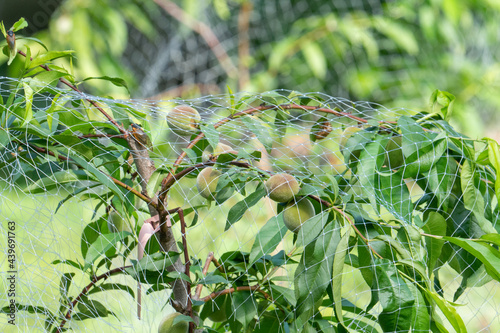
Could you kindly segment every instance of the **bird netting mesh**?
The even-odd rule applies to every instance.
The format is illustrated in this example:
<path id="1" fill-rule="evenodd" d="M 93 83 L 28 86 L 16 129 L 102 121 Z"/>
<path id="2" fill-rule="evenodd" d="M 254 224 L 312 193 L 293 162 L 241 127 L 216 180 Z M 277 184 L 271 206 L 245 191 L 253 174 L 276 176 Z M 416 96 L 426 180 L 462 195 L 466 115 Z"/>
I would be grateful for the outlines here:
<path id="1" fill-rule="evenodd" d="M 500 163 L 498 146 L 494 140 L 473 140 L 455 131 L 448 123 L 452 95 L 436 91 L 429 110 L 390 109 L 376 103 L 352 101 L 323 94 L 278 90 L 257 94 L 248 93 L 207 95 L 196 99 L 155 101 L 105 99 L 51 84 L 44 84 L 37 77 L 24 79 L 0 78 L 1 113 L 0 150 L 2 241 L 2 331 L 68 330 L 98 332 L 156 331 L 163 317 L 176 311 L 183 315 L 165 324 L 187 332 L 189 318 L 207 332 L 322 332 L 495 331 L 499 328 L 498 285 L 498 170 Z"/>

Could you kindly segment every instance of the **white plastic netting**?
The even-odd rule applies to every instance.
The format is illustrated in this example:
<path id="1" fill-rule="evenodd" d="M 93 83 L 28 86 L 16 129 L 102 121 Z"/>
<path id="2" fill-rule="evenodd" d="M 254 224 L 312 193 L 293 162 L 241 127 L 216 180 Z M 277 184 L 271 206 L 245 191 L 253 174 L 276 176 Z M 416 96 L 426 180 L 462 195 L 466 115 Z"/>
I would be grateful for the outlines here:
<path id="1" fill-rule="evenodd" d="M 496 331 L 500 326 L 498 284 L 486 275 L 487 269 L 467 251 L 446 243 L 436 258 L 431 240 L 421 233 L 473 238 L 494 232 L 499 215 L 497 198 L 490 191 L 496 179 L 489 166 L 470 167 L 482 158 L 458 152 L 476 149 L 479 155 L 482 142 L 468 139 L 455 132 L 445 121 L 406 109 L 389 109 L 375 103 L 351 101 L 322 94 L 276 90 L 260 94 L 208 95 L 197 99 L 154 102 L 142 100 L 113 100 L 84 95 L 57 87 L 40 87 L 35 79 L 19 80 L 1 77 L 0 85 L 3 101 L 0 136 L 2 245 L 2 307 L 14 299 L 17 305 L 16 326 L 9 325 L 7 314 L 1 316 L 2 331 L 42 331 L 47 326 L 87 332 L 154 332 L 165 315 L 174 311 L 170 303 L 172 273 L 159 267 L 158 284 L 144 282 L 140 293 L 132 276 L 119 273 L 98 281 L 79 297 L 74 309 L 71 304 L 90 282 L 92 277 L 136 261 L 140 227 L 151 217 L 146 204 L 138 198 L 142 192 L 136 159 L 149 156 L 157 171 L 149 178 L 148 194 L 151 198 L 162 186 L 161 180 L 170 174 L 187 174 L 167 190 L 167 209 L 183 208 L 186 218 L 186 245 L 182 244 L 179 217 L 172 211 L 172 229 L 180 249 L 187 248 L 192 266 L 190 280 L 203 286 L 197 299 L 228 288 L 262 286 L 258 289 L 230 292 L 232 324 L 203 321 L 207 331 L 250 330 L 261 332 L 285 332 L 291 329 L 329 332 L 340 330 L 334 311 L 334 300 L 342 302 L 345 328 L 349 331 L 382 332 L 384 316 L 392 316 L 382 294 L 396 291 L 392 315 L 403 320 L 405 307 L 425 309 L 427 321 L 441 321 L 444 330 L 457 330 L 442 309 L 417 292 L 423 283 L 419 271 L 436 279 L 426 286 L 449 301 L 457 297 L 457 312 L 468 331 Z M 296 234 L 283 227 L 283 203 L 277 203 L 264 196 L 262 184 L 272 174 L 289 173 L 299 180 L 301 190 L 295 200 L 312 203 L 316 215 Z M 199 111 L 204 138 L 177 135 L 167 123 L 166 114 L 182 103 Z M 152 142 L 142 144 L 148 155 L 130 155 L 125 136 L 88 101 L 94 101 L 131 135 L 135 133 L 131 124 L 139 124 Z M 216 186 L 207 185 L 216 201 L 202 198 L 196 178 L 201 170 L 209 166 L 219 170 Z M 298 289 L 324 293 L 306 318 L 293 319 L 311 300 Z M 201 270 L 211 252 L 226 272 L 222 273 L 211 264 L 203 283 Z M 15 268 L 9 266 L 10 260 L 8 227 L 12 226 L 15 239 Z M 13 287 L 6 277 L 15 269 L 14 297 L 8 293 Z M 414 269 L 403 270 L 405 278 L 394 270 L 400 265 L 415 265 Z M 137 318 L 138 293 L 142 294 L 141 319 Z M 108 223 L 110 214 L 117 214 L 116 225 L 116 230 Z M 152 256 L 159 251 L 152 242 L 146 252 Z M 324 260 L 318 260 L 315 250 L 324 252 Z M 133 232 L 125 237 L 118 237 L 121 230 Z M 384 276 L 397 287 L 384 285 Z M 222 143 L 232 148 L 212 149 Z M 265 239 L 263 229 L 276 240 Z M 312 278 L 307 271 L 320 269 Z M 334 262 L 342 253 L 346 259 Z M 438 229 L 428 229 L 435 221 Z"/>

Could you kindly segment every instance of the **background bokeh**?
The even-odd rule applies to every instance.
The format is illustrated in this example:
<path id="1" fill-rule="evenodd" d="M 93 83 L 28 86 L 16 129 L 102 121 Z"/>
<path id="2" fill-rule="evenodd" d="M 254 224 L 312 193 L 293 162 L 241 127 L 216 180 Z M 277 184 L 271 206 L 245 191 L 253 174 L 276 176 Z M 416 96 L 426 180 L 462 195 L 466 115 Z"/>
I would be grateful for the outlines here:
<path id="1" fill-rule="evenodd" d="M 281 88 L 305 92 L 318 91 L 334 96 L 376 102 L 388 107 L 400 107 L 417 110 L 426 108 L 430 94 L 435 89 L 448 91 L 457 97 L 453 122 L 462 131 L 475 138 L 486 136 L 498 138 L 498 129 L 500 97 L 496 92 L 499 87 L 498 75 L 500 71 L 498 50 L 500 3 L 493 1 L 416 0 L 400 1 L 368 0 L 349 1 L 345 0 L 213 0 L 209 1 L 187 0 L 182 1 L 110 0 L 21 0 L 0 3 L 0 18 L 8 27 L 21 16 L 25 16 L 31 26 L 24 32 L 42 40 L 51 50 L 72 49 L 76 51 L 73 63 L 62 63 L 67 67 L 72 66 L 77 77 L 104 76 L 121 77 L 127 81 L 133 98 L 152 98 L 193 97 L 228 91 L 260 92 Z M 129 94 L 122 88 L 111 86 L 108 82 L 90 81 L 85 86 L 90 93 L 127 98 Z M 14 76 L 20 71 L 15 65 L 7 69 L 5 62 L 0 68 L 0 74 Z"/>

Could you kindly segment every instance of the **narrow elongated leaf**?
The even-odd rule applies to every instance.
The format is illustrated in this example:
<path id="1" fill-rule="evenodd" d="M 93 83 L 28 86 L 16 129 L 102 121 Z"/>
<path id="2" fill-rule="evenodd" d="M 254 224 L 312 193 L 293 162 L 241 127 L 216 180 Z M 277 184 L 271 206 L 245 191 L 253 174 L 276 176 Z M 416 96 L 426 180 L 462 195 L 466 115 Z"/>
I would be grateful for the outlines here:
<path id="1" fill-rule="evenodd" d="M 464 323 L 462 319 L 453 306 L 439 295 L 435 292 L 434 292 L 427 289 L 425 294 L 429 300 L 438 306 L 457 333 L 468 333 Z M 446 330 L 442 332 L 448 332 Z"/>
<path id="2" fill-rule="evenodd" d="M 488 154 L 490 163 L 492 164 L 496 171 L 495 190 L 497 201 L 500 202 L 500 152 L 498 144 L 496 141 L 489 139 L 488 142 Z"/>
<path id="3" fill-rule="evenodd" d="M 63 57 L 70 57 L 74 51 L 49 51 L 49 52 L 42 54 L 38 56 L 33 59 L 30 65 L 30 68 L 45 64 L 53 60 Z"/>
<path id="4" fill-rule="evenodd" d="M 232 294 L 232 300 L 232 318 L 236 320 L 241 323 L 243 327 L 247 327 L 250 322 L 254 317 L 257 313 L 257 309 L 254 297 L 249 291 L 243 291 Z"/>
<path id="5" fill-rule="evenodd" d="M 260 258 L 264 255 L 270 253 L 274 251 L 285 235 L 288 230 L 283 221 L 282 212 L 276 216 L 272 217 L 259 231 L 255 238 L 254 243 L 250 252 L 250 265 L 252 265 Z"/>
<path id="6" fill-rule="evenodd" d="M 443 216 L 436 212 L 430 212 L 427 217 L 426 224 L 421 228 L 428 234 L 439 236 L 446 236 L 446 221 Z M 425 244 L 427 251 L 427 267 L 430 275 L 431 274 L 438 259 L 441 254 L 442 248 L 444 244 L 443 240 L 430 237 L 426 237 Z"/>
<path id="7" fill-rule="evenodd" d="M 85 262 L 84 271 L 86 271 L 94 262 L 98 258 L 111 248 L 116 246 L 116 243 L 128 237 L 132 233 L 125 231 L 120 232 L 107 234 L 101 234 L 92 244 L 89 248 L 86 254 L 85 258 Z"/>
<path id="8" fill-rule="evenodd" d="M 340 241 L 340 230 L 335 223 L 329 223 L 324 230 L 316 240 L 305 247 L 294 275 L 294 284 L 295 294 L 297 301 L 297 311 L 296 316 L 301 318 L 306 321 L 312 316 L 314 309 L 321 304 L 317 302 L 322 300 L 326 289 L 331 282 L 334 256 L 338 245 Z"/>
<path id="9" fill-rule="evenodd" d="M 464 249 L 470 253 L 484 264 L 489 275 L 496 280 L 500 282 L 500 252 L 497 248 L 493 247 L 489 244 L 482 241 L 452 237 L 445 236 L 443 239 L 459 246 Z"/>
<path id="10" fill-rule="evenodd" d="M 333 263 L 333 267 L 332 290 L 333 294 L 334 304 L 335 313 L 340 324 L 344 326 L 343 320 L 343 316 L 342 311 L 343 307 L 342 302 L 342 291 L 341 293 L 343 271 L 344 267 L 344 261 L 348 251 L 351 226 L 349 223 L 345 228 L 345 232 L 341 238 L 336 250 Z"/>
<path id="11" fill-rule="evenodd" d="M 201 130 L 205 135 L 210 145 L 213 149 L 215 151 L 217 146 L 219 142 L 219 132 L 215 129 L 213 125 L 201 125 L 200 128 Z"/>
<path id="12" fill-rule="evenodd" d="M 485 205 L 484 198 L 480 190 L 476 186 L 479 176 L 475 165 L 471 164 L 467 159 L 462 165 L 461 178 L 461 186 L 463 194 L 463 199 L 466 209 L 471 210 L 476 218 L 476 220 L 474 220 L 485 233 L 495 233 L 496 231 L 491 222 L 485 218 Z"/>
<path id="13" fill-rule="evenodd" d="M 227 218 L 226 225 L 224 231 L 228 230 L 232 225 L 240 220 L 248 209 L 253 206 L 261 200 L 266 194 L 265 188 L 261 182 L 257 187 L 254 192 L 249 195 L 244 199 L 236 204 L 229 210 Z"/>
<path id="14" fill-rule="evenodd" d="M 251 131 L 264 146 L 267 150 L 271 149 L 273 142 L 273 136 L 274 138 L 273 129 L 270 125 L 264 122 L 258 118 L 253 116 L 245 116 L 241 118 L 250 131 Z"/>
<path id="15" fill-rule="evenodd" d="M 92 164 L 88 162 L 84 159 L 76 155 L 72 155 L 71 158 L 72 159 L 81 166 L 87 171 L 98 179 L 103 185 L 108 187 L 113 193 L 119 197 L 122 202 L 124 202 L 125 198 L 122 192 L 118 187 L 111 179 L 111 178 L 103 173 Z"/>
<path id="16" fill-rule="evenodd" d="M 124 87 L 128 92 L 129 90 L 126 81 L 122 79 L 117 77 L 101 76 L 99 77 L 89 77 L 85 78 L 82 82 L 89 80 L 93 80 L 95 79 L 99 80 L 103 80 L 111 82 L 114 85 L 120 87 Z"/>
<path id="17" fill-rule="evenodd" d="M 403 220 L 409 224 L 412 224 L 412 216 L 413 206 L 408 188 L 405 181 L 402 176 L 402 169 L 400 171 L 386 175 L 378 175 L 378 182 L 374 185 L 377 201 L 377 202 L 384 206 L 385 208 L 397 218 Z"/>
<path id="18" fill-rule="evenodd" d="M 328 212 L 322 212 L 314 216 L 301 226 L 299 231 L 297 235 L 297 241 L 296 246 L 300 247 L 305 246 L 309 244 L 316 239 L 321 232 L 328 221 Z"/>
<path id="19" fill-rule="evenodd" d="M 382 306 L 382 311 L 379 315 L 379 322 L 384 332 L 409 331 L 410 327 L 415 299 L 405 280 L 400 276 L 394 264 L 389 259 L 378 259 L 375 261 L 377 282 L 379 291 L 379 299 Z"/>

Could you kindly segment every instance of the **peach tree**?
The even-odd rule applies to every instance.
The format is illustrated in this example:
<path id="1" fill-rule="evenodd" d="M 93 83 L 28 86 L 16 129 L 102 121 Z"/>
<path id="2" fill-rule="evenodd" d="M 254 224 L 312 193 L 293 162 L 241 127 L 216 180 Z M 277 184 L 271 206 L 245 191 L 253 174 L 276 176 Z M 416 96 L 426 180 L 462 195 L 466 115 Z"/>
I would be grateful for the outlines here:
<path id="1" fill-rule="evenodd" d="M 427 111 L 391 110 L 368 103 L 356 103 L 322 94 L 275 91 L 259 94 L 229 94 L 186 101 L 165 101 L 153 103 L 98 98 L 84 94 L 69 71 L 53 63 L 59 57 L 73 57 L 70 51 L 50 51 L 34 54 L 27 45 L 19 52 L 11 42 L 3 51 L 18 62 L 21 74 L 19 79 L 0 78 L 1 168 L 3 185 L 18 188 L 31 195 L 65 194 L 54 213 L 73 199 L 93 202 L 94 216 L 81 229 L 79 260 L 62 258 L 52 261 L 53 266 L 67 266 L 70 271 L 60 275 L 59 306 L 56 310 L 40 304 L 15 303 L 16 310 L 44 316 L 46 331 L 66 331 L 70 322 L 117 316 L 102 300 L 106 292 L 118 291 L 129 295 L 139 318 L 145 306 L 141 296 L 161 293 L 175 312 L 166 316 L 159 325 L 159 332 L 349 332 L 468 331 L 455 303 L 467 289 L 500 279 L 499 227 L 500 155 L 497 142 L 489 139 L 474 140 L 459 133 L 448 123 L 455 97 L 440 90 L 434 91 Z M 207 221 L 207 214 L 215 214 L 220 222 L 211 229 L 230 245 L 232 230 L 243 230 L 250 241 L 225 251 L 192 253 L 204 239 L 191 232 Z M 444 293 L 442 271 L 462 277 L 450 300 Z M 355 298 L 347 286 L 356 278 L 362 298 Z M 119 78 L 99 77 L 115 85 L 126 86 Z M 116 276 L 123 276 L 128 283 L 105 282 Z M 22 27 L 22 22 L 2 34 L 7 37 Z M 268 217 L 260 222 L 252 218 L 257 210 Z M 88 280 L 82 287 L 75 287 L 75 278 Z M 153 311 L 163 317 L 161 306 Z M 246 224 L 254 228 L 235 229 Z"/>

